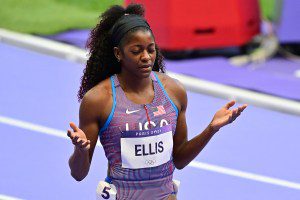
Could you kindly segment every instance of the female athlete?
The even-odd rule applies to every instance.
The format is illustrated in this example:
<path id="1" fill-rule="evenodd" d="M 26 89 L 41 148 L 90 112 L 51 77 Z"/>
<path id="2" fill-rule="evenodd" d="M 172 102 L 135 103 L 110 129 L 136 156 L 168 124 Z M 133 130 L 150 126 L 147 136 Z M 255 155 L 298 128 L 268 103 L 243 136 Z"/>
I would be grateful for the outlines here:
<path id="1" fill-rule="evenodd" d="M 72 130 L 68 130 L 68 135 L 75 147 L 74 152 L 69 160 L 71 175 L 78 181 L 84 179 L 88 174 L 98 136 L 104 149 L 108 162 L 108 172 L 106 181 L 116 188 L 116 199 L 176 199 L 176 192 L 173 181 L 173 172 L 175 168 L 182 169 L 190 163 L 201 151 L 216 132 L 222 127 L 234 121 L 248 105 L 229 110 L 235 104 L 233 100 L 217 111 L 210 123 L 204 131 L 192 139 L 188 141 L 186 120 L 187 96 L 185 89 L 178 81 L 166 75 L 162 56 L 155 42 L 154 36 L 149 25 L 144 18 L 144 10 L 142 6 L 137 4 L 132 4 L 125 8 L 118 6 L 113 6 L 102 14 L 100 21 L 92 31 L 88 44 L 90 51 L 90 56 L 87 62 L 78 96 L 81 101 L 79 116 L 79 128 L 73 123 L 69 123 Z M 104 186 L 102 198 L 109 199 L 109 194 Z"/>

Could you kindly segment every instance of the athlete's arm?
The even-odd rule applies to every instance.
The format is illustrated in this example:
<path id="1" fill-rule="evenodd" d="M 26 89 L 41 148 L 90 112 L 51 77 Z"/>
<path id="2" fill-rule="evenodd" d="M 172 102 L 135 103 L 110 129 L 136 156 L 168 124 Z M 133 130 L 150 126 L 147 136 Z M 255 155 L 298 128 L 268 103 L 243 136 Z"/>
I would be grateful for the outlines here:
<path id="1" fill-rule="evenodd" d="M 80 181 L 84 179 L 89 172 L 90 164 L 92 160 L 93 153 L 97 142 L 99 130 L 102 123 L 107 117 L 108 115 L 107 113 L 109 109 L 107 109 L 112 102 L 109 94 L 105 94 L 105 90 L 100 92 L 97 88 L 95 91 L 89 91 L 84 97 L 81 103 L 79 113 L 79 128 L 73 123 L 69 123 L 73 131 L 68 130 L 68 135 L 71 139 L 74 145 L 74 151 L 73 155 L 69 158 L 69 165 L 71 170 L 71 174 L 75 180 Z"/>
<path id="2" fill-rule="evenodd" d="M 244 105 L 239 107 L 232 110 L 228 109 L 233 106 L 235 102 L 233 101 L 228 103 L 218 111 L 216 113 L 210 124 L 206 128 L 206 129 L 192 139 L 188 141 L 187 134 L 186 116 L 185 116 L 187 105 L 187 96 L 186 92 L 184 88 L 178 81 L 168 79 L 166 82 L 166 88 L 171 98 L 174 102 L 178 109 L 178 116 L 176 130 L 173 139 L 173 161 L 177 169 L 182 169 L 192 161 L 202 150 L 217 131 L 222 127 L 230 123 L 236 119 L 247 106 L 248 105 Z"/>

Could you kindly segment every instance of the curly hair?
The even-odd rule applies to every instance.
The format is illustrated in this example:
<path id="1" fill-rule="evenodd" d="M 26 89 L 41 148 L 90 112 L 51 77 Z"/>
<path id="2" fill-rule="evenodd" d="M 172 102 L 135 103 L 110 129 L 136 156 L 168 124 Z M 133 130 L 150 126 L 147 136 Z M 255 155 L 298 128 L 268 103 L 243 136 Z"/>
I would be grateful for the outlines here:
<path id="1" fill-rule="evenodd" d="M 80 88 L 78 92 L 78 101 L 81 101 L 86 92 L 87 92 L 96 85 L 100 82 L 113 75 L 121 72 L 121 66 L 114 55 L 113 48 L 113 43 L 112 45 L 110 30 L 118 19 L 122 17 L 125 13 L 138 15 L 144 17 L 144 13 L 145 11 L 142 5 L 138 4 L 129 4 L 126 9 L 121 6 L 117 5 L 111 7 L 107 10 L 100 16 L 100 20 L 98 24 L 91 30 L 89 39 L 88 40 L 86 46 L 89 50 L 89 57 L 86 64 L 81 80 L 81 84 Z M 158 71 L 163 73 L 165 72 L 165 68 L 162 55 L 157 45 L 155 43 L 156 53 L 156 58 L 152 71 Z M 127 40 L 129 35 L 136 31 L 146 29 L 143 27 L 137 27 L 127 33 L 125 37 L 121 40 L 120 45 L 124 43 L 124 40 Z M 151 31 L 153 38 L 154 38 L 153 34 Z"/>

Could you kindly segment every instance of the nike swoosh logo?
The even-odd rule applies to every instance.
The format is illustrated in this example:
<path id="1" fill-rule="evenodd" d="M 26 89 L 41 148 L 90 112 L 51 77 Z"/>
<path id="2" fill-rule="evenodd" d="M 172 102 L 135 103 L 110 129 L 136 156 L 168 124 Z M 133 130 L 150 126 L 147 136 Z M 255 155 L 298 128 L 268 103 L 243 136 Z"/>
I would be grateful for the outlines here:
<path id="1" fill-rule="evenodd" d="M 140 111 L 140 109 L 136 110 L 129 111 L 127 108 L 126 113 L 126 114 L 130 114 Z"/>

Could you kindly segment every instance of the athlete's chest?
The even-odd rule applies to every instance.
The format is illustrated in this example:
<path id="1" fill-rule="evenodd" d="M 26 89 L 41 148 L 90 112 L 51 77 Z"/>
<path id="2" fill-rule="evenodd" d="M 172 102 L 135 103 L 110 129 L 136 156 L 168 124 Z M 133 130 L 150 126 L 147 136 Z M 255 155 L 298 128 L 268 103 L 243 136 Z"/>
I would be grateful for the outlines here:
<path id="1" fill-rule="evenodd" d="M 150 129 L 162 127 L 170 124 L 171 122 L 171 112 L 167 105 L 165 105 L 161 103 L 162 104 L 153 105 L 149 104 L 130 106 L 122 106 L 117 109 L 115 115 L 115 120 L 122 122 L 119 124 L 121 130 L 124 131 L 141 130 L 139 131 L 146 130 L 150 130 Z"/>

